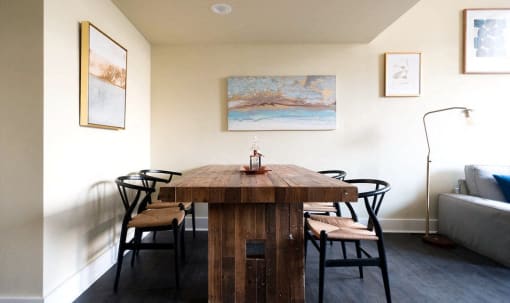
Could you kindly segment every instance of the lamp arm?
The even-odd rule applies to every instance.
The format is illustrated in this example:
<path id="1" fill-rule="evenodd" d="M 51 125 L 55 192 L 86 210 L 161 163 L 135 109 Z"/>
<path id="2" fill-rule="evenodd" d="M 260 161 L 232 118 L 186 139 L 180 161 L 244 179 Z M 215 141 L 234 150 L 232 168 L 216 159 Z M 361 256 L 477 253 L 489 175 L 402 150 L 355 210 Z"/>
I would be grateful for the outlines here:
<path id="1" fill-rule="evenodd" d="M 427 159 L 429 159 L 430 153 L 430 145 L 429 140 L 426 123 L 426 119 L 425 119 L 428 115 L 440 112 L 452 110 L 462 110 L 466 112 L 467 113 L 472 110 L 466 107 L 447 107 L 449 108 L 445 108 L 427 112 L 423 116 L 423 122 L 426 140 L 427 142 L 428 151 L 427 155 Z"/>

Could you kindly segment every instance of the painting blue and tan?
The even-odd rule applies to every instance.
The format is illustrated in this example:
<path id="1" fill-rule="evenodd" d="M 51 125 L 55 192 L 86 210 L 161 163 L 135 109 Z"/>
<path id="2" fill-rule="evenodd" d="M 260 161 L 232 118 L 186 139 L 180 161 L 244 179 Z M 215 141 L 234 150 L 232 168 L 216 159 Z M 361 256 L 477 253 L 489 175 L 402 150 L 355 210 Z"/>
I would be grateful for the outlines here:
<path id="1" fill-rule="evenodd" d="M 242 76 L 228 78 L 228 130 L 330 130 L 336 128 L 336 76 Z"/>

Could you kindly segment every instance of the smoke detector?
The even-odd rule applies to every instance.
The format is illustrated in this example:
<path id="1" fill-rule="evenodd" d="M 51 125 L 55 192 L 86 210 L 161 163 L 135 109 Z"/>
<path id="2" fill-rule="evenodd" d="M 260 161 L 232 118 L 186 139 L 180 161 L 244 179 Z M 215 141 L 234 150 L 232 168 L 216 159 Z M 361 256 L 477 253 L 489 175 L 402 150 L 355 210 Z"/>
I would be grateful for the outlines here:
<path id="1" fill-rule="evenodd" d="M 231 13 L 232 11 L 232 6 L 228 4 L 224 3 L 216 3 L 218 4 L 213 4 L 210 9 L 213 12 L 216 14 L 221 15 L 227 15 Z"/>

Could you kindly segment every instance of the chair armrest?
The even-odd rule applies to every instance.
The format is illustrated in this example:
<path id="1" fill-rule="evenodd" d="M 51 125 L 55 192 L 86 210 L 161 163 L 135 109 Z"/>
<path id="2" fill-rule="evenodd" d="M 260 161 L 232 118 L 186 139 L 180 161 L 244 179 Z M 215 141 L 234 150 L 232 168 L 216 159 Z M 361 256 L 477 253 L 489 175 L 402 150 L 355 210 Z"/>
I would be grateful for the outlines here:
<path id="1" fill-rule="evenodd" d="M 182 176 L 182 174 L 183 173 L 166 170 L 147 169 L 141 170 L 138 172 L 145 175 L 150 174 L 161 174 L 168 175 L 168 177 L 166 178 L 162 178 L 151 176 L 154 178 L 158 179 L 157 182 L 161 182 L 168 183 L 172 180 L 172 177 L 176 175 L 178 176 Z"/>

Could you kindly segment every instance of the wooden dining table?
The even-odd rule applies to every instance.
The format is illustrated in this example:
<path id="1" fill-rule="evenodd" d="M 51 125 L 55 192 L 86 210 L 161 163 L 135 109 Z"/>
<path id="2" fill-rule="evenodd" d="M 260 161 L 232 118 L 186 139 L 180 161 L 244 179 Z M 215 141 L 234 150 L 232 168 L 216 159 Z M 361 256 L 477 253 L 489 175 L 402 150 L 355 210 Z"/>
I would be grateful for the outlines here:
<path id="1" fill-rule="evenodd" d="M 261 174 L 246 173 L 241 165 L 208 165 L 191 170 L 182 177 L 160 188 L 159 199 L 164 201 L 181 202 L 199 202 L 208 203 L 208 302 L 304 302 L 304 261 L 303 202 L 323 202 L 334 201 L 357 202 L 357 187 L 296 165 L 271 164 L 265 167 L 270 170 Z"/>

